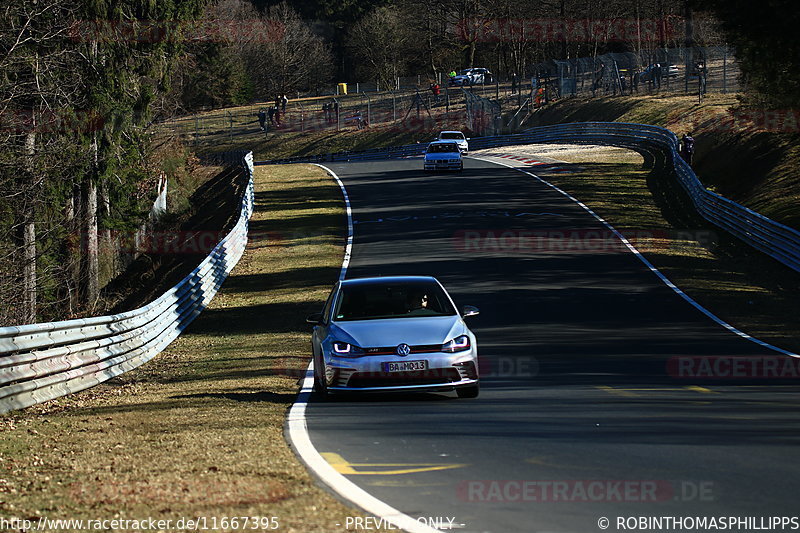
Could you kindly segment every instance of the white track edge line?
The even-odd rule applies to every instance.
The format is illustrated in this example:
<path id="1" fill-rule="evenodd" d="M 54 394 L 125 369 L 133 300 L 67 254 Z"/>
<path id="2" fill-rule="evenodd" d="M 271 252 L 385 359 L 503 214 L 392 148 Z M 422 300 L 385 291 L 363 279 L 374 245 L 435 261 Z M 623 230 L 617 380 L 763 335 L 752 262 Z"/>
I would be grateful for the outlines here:
<path id="1" fill-rule="evenodd" d="M 733 333 L 759 345 L 785 355 L 798 358 L 800 355 L 778 347 L 756 338 L 740 330 L 718 317 L 693 299 L 673 283 L 639 251 L 617 230 L 609 223 L 587 206 L 568 193 L 544 179 L 524 169 L 499 161 L 494 161 L 481 157 L 471 156 L 475 159 L 507 167 L 532 177 L 563 195 L 580 206 L 611 231 L 636 257 L 666 285 L 699 311 L 718 324 Z"/>
<path id="2" fill-rule="evenodd" d="M 290 409 L 287 418 L 287 435 L 291 446 L 309 469 L 324 483 L 342 498 L 352 503 L 366 512 L 410 533 L 436 533 L 440 531 L 422 523 L 394 508 L 370 494 L 338 472 L 321 456 L 312 443 L 308 431 L 306 416 L 306 409 L 313 387 L 313 360 L 308 367 L 297 399 Z M 347 242 L 339 279 L 343 280 L 350 262 L 353 242 L 353 231 L 352 212 L 348 194 L 341 180 L 331 169 L 319 164 L 314 164 L 329 173 L 335 180 L 343 193 L 348 223 L 348 231 Z"/>

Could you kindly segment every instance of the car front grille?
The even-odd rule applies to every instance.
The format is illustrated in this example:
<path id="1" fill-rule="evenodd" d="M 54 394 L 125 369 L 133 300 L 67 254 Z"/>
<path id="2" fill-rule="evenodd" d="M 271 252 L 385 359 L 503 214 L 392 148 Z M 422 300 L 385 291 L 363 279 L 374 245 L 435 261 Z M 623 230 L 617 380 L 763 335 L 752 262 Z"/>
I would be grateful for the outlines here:
<path id="1" fill-rule="evenodd" d="M 419 385 L 432 385 L 444 383 L 451 383 L 458 382 L 462 380 L 461 376 L 455 368 L 448 368 L 444 369 L 432 369 L 416 371 L 387 373 L 381 372 L 357 372 L 352 374 L 347 386 L 351 388 L 382 387 Z"/>
<path id="2" fill-rule="evenodd" d="M 437 344 L 433 345 L 418 345 L 410 346 L 410 354 L 429 353 L 441 352 L 442 346 L 441 344 Z M 396 346 L 390 347 L 382 347 L 364 348 L 365 354 L 368 355 L 397 355 Z"/>

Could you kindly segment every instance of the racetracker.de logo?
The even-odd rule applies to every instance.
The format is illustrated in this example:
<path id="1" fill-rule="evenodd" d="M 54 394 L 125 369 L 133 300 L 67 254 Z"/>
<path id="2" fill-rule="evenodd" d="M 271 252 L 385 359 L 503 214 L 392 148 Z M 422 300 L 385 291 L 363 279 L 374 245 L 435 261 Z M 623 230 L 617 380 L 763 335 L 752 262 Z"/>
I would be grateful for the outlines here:
<path id="1" fill-rule="evenodd" d="M 254 19 L 244 20 L 213 20 L 207 19 L 198 21 L 154 20 L 83 20 L 75 21 L 68 30 L 69 37 L 76 42 L 125 43 L 151 44 L 164 42 L 269 43 L 280 42 L 285 37 L 286 29 L 282 22 L 271 20 Z"/>
<path id="2" fill-rule="evenodd" d="M 99 131 L 104 127 L 105 118 L 96 111 L 88 110 L 63 109 L 57 110 L 7 109 L 0 112 L 0 131 L 6 131 L 18 133 L 35 133 L 39 134 L 72 133 L 84 134 Z"/>
<path id="3" fill-rule="evenodd" d="M 487 42 L 491 43 L 504 42 L 589 42 L 616 41 L 620 42 L 639 41 L 661 41 L 680 36 L 683 29 L 683 20 L 678 18 L 651 19 L 619 18 L 594 20 L 574 18 L 556 19 L 534 18 L 492 18 L 477 17 L 461 19 L 455 26 L 455 32 L 459 39 L 465 42 Z"/>
<path id="4" fill-rule="evenodd" d="M 594 479 L 590 480 L 464 480 L 457 485 L 457 496 L 462 501 L 477 503 L 511 503 L 604 502 L 623 502 L 632 503 L 682 501 L 712 501 L 714 484 L 710 481 L 629 480 L 613 480 Z"/>
<path id="5" fill-rule="evenodd" d="M 673 356 L 667 362 L 667 373 L 674 378 L 685 379 L 705 378 L 710 379 L 796 379 L 800 377 L 800 358 L 780 355 L 772 356 Z"/>

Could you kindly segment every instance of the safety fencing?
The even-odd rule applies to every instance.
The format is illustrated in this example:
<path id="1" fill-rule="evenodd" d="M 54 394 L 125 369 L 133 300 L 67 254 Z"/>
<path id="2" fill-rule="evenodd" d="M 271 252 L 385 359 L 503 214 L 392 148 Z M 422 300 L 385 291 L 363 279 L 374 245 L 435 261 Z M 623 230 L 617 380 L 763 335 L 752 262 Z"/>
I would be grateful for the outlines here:
<path id="1" fill-rule="evenodd" d="M 619 146 L 632 148 L 645 147 L 661 151 L 674 170 L 676 178 L 689 197 L 695 209 L 703 218 L 796 271 L 800 271 L 800 232 L 764 216 L 705 188 L 690 167 L 679 154 L 679 141 L 674 133 L 664 128 L 650 125 L 621 123 L 585 122 L 536 127 L 519 134 L 472 138 L 469 142 L 470 151 L 505 146 L 544 143 L 571 143 Z M 420 144 L 383 148 L 357 152 L 341 152 L 321 155 L 260 162 L 255 164 L 274 164 L 308 162 L 363 161 L 409 157 L 423 154 L 427 144 Z"/>
<path id="2" fill-rule="evenodd" d="M 247 243 L 247 234 L 254 201 L 252 153 L 227 155 L 224 162 L 242 164 L 249 175 L 249 182 L 242 199 L 238 221 L 231 230 L 196 268 L 176 285 L 148 305 L 128 312 L 107 316 L 0 328 L 0 413 L 22 408 L 86 389 L 142 365 L 166 348 L 208 305 L 243 254 Z"/>

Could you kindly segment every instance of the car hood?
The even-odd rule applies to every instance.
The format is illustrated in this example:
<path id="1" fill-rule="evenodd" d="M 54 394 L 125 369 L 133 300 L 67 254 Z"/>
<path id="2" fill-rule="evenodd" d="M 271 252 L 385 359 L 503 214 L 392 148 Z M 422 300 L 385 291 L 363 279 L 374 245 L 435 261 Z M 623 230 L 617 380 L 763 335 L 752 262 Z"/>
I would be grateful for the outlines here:
<path id="1" fill-rule="evenodd" d="M 446 159 L 444 160 L 455 159 L 460 159 L 460 153 L 454 152 L 442 152 L 440 153 L 425 153 L 425 159 L 430 160 L 439 160 Z"/>
<path id="2" fill-rule="evenodd" d="M 466 328 L 458 314 L 451 316 L 365 320 L 361 321 L 341 322 L 333 323 L 330 332 L 337 340 L 354 344 L 363 348 L 396 346 L 402 343 L 413 345 L 421 345 L 442 344 L 458 336 L 466 333 Z"/>

